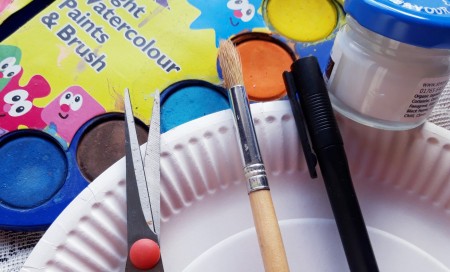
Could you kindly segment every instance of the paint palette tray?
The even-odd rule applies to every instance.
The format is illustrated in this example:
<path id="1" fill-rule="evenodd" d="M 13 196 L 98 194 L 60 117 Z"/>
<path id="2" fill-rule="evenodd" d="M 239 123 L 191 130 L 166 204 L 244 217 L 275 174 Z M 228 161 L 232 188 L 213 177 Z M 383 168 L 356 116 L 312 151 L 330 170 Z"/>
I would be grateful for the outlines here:
<path id="1" fill-rule="evenodd" d="M 0 94 L 0 156 L 8 159 L 0 161 L 0 188 L 7 188 L 0 195 L 0 228 L 14 230 L 39 230 L 47 228 L 68 203 L 102 172 L 122 156 L 123 90 L 129 88 L 136 116 L 141 125 L 141 140 L 146 138 L 146 127 L 151 111 L 153 92 L 162 92 L 162 105 L 163 131 L 169 130 L 187 121 L 228 108 L 221 85 L 220 70 L 217 64 L 217 48 L 221 39 L 233 39 L 244 59 L 244 73 L 251 76 L 245 82 L 254 101 L 269 101 L 283 99 L 285 94 L 281 73 L 288 69 L 292 60 L 299 56 L 314 55 L 318 57 L 324 70 L 337 29 L 345 22 L 341 3 L 327 0 L 307 1 L 302 5 L 278 0 L 212 1 L 191 0 L 177 1 L 91 1 L 57 0 L 0 43 Z M 261 75 L 257 81 L 251 81 L 252 75 Z M 304 8 L 308 9 L 307 14 L 299 11 Z"/>
<path id="2" fill-rule="evenodd" d="M 388 272 L 405 271 L 417 272 L 428 271 L 448 271 L 450 267 L 448 256 L 450 249 L 450 178 L 447 163 L 450 159 L 450 132 L 428 122 L 415 130 L 398 132 L 376 130 L 342 118 L 338 118 L 348 157 L 355 187 L 368 228 L 380 270 Z M 162 179 L 161 204 L 162 211 L 161 246 L 166 271 L 262 271 L 263 268 L 246 188 L 242 174 L 238 147 L 234 133 L 232 112 L 226 110 L 181 125 L 162 135 L 161 175 Z M 310 180 L 302 153 L 289 103 L 284 101 L 251 104 L 258 139 L 269 177 L 270 186 L 286 249 L 291 271 L 349 271 L 322 179 Z M 126 255 L 125 162 L 123 158 L 102 174 L 69 205 L 50 227 L 28 258 L 21 271 L 65 270 L 123 271 Z"/>

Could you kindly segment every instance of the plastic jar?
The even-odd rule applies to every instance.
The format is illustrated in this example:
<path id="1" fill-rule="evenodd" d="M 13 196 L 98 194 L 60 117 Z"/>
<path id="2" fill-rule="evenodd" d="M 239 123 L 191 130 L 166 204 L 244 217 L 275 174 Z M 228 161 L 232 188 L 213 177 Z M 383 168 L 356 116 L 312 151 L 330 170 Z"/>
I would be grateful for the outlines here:
<path id="1" fill-rule="evenodd" d="M 450 0 L 346 0 L 344 8 L 347 14 L 347 24 L 337 33 L 328 66 L 324 74 L 333 106 L 337 111 L 353 120 L 370 126 L 384 129 L 399 130 L 414 128 L 424 122 L 431 112 L 450 78 Z"/>

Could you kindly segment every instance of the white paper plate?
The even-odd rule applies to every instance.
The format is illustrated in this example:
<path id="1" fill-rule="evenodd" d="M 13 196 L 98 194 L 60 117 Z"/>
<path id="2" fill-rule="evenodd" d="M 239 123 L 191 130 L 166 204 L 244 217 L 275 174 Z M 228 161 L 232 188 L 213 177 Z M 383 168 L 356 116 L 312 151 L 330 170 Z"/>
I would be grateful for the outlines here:
<path id="1" fill-rule="evenodd" d="M 381 271 L 450 271 L 450 135 L 448 131 L 428 123 L 416 130 L 397 132 L 376 130 L 339 118 L 339 124 L 343 135 L 357 193 Z M 162 215 L 161 238 L 163 261 L 167 272 L 190 271 L 264 271 L 255 232 L 230 111 L 224 111 L 187 123 L 164 134 L 162 138 L 161 170 L 162 180 L 161 211 Z M 269 176 L 269 182 L 289 261 L 291 271 L 349 271 L 325 191 L 322 179 L 311 180 L 307 172 L 288 101 L 278 101 L 251 105 L 259 142 Z M 123 158 L 104 173 L 78 196 L 53 223 L 29 257 L 22 271 L 123 271 L 126 253 L 125 165 Z"/>

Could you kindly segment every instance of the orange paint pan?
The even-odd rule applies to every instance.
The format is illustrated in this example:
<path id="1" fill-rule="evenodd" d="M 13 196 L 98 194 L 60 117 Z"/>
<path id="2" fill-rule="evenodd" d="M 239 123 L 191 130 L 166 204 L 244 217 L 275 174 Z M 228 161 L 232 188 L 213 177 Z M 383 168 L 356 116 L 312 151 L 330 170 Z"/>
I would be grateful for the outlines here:
<path id="1" fill-rule="evenodd" d="M 241 57 L 244 80 L 244 82 L 249 99 L 253 101 L 269 101 L 278 99 L 286 95 L 286 91 L 282 76 L 283 72 L 289 70 L 292 63 L 295 59 L 295 55 L 289 47 L 280 41 L 267 34 L 261 33 L 246 33 L 235 37 L 233 40 Z"/>

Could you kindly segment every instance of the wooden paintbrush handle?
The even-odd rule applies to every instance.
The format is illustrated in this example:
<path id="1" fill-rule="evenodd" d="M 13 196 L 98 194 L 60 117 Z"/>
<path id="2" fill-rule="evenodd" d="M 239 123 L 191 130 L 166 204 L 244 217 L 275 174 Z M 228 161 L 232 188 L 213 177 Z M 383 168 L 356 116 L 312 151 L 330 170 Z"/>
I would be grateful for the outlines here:
<path id="1" fill-rule="evenodd" d="M 259 244 L 266 272 L 288 272 L 289 268 L 281 234 L 272 200 L 271 195 L 269 190 L 259 190 L 250 193 L 249 196 L 256 230 Z"/>

